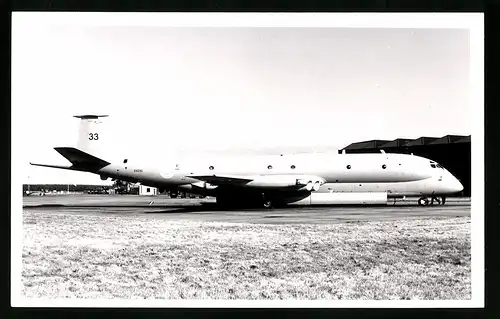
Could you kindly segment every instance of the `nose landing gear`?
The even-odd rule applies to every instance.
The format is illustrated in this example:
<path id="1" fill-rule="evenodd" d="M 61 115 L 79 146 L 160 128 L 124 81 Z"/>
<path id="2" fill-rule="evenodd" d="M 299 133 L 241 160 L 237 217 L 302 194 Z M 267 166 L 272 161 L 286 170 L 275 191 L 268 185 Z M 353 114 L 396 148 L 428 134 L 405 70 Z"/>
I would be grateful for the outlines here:
<path id="1" fill-rule="evenodd" d="M 441 198 L 434 196 L 429 196 L 431 197 L 425 196 L 422 197 L 418 199 L 418 204 L 419 206 L 423 206 L 434 205 L 434 202 L 436 202 L 436 205 L 444 205 L 446 200 L 446 198 L 445 196 L 441 196 Z"/>

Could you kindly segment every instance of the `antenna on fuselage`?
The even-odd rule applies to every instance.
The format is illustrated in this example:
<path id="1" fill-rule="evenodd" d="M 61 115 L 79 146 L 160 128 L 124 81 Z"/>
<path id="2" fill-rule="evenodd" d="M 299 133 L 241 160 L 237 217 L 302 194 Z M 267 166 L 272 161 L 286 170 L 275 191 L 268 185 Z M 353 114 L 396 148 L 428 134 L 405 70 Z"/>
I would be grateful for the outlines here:
<path id="1" fill-rule="evenodd" d="M 382 149 L 380 150 L 382 154 L 386 154 L 386 152 Z"/>

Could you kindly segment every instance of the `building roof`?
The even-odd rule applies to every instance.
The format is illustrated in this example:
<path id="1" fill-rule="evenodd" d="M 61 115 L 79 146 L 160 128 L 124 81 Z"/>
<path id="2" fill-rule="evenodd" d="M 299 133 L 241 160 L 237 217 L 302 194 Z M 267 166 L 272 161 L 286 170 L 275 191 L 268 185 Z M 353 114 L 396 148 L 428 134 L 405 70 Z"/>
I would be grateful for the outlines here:
<path id="1" fill-rule="evenodd" d="M 379 149 L 395 147 L 406 147 L 424 145 L 450 144 L 465 143 L 471 143 L 471 135 L 467 136 L 457 135 L 447 135 L 440 138 L 434 137 L 422 137 L 415 139 L 411 139 L 399 138 L 391 141 L 387 140 L 372 140 L 360 142 L 353 143 L 344 148 L 343 150 L 375 149 Z"/>
<path id="2" fill-rule="evenodd" d="M 468 142 L 470 142 L 470 136 L 451 135 L 447 135 L 429 144 L 446 144 L 463 143 L 467 143 L 467 139 L 468 137 Z"/>
<path id="3" fill-rule="evenodd" d="M 463 138 L 459 140 L 454 142 L 455 143 L 471 143 L 471 135 L 464 137 Z"/>
<path id="4" fill-rule="evenodd" d="M 368 140 L 370 141 L 366 141 L 354 143 L 351 144 L 345 148 L 343 148 L 347 150 L 362 149 L 375 149 L 386 143 L 390 142 L 390 140 Z"/>
<path id="5" fill-rule="evenodd" d="M 408 143 L 414 140 L 410 139 L 407 139 L 399 138 L 394 140 L 380 146 L 380 148 L 395 147 L 407 146 Z"/>
<path id="6" fill-rule="evenodd" d="M 409 146 L 413 146 L 426 145 L 431 143 L 439 139 L 440 138 L 434 137 L 421 137 L 411 141 L 406 145 Z"/>

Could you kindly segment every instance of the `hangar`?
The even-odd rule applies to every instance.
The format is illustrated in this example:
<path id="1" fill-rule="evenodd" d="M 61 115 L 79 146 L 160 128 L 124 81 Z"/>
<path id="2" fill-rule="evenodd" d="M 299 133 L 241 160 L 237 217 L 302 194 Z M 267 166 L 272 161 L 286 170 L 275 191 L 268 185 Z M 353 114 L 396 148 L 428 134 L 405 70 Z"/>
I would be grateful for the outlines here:
<path id="1" fill-rule="evenodd" d="M 448 135 L 441 137 L 422 137 L 415 139 L 398 138 L 394 140 L 372 140 L 353 143 L 338 152 L 355 153 L 376 153 L 382 150 L 388 153 L 394 153 L 413 154 L 431 159 L 439 163 L 443 166 L 459 179 L 463 185 L 464 189 L 461 195 L 469 197 L 471 193 L 471 135 L 467 136 L 457 135 Z"/>

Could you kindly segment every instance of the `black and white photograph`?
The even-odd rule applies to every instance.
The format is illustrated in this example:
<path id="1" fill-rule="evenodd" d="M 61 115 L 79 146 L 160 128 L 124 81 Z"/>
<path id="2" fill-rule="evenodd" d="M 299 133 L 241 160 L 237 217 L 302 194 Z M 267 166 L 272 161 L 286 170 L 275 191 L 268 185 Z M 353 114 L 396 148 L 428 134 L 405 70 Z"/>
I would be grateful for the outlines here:
<path id="1" fill-rule="evenodd" d="M 12 17 L 12 258 L 11 305 L 16 306 L 99 307 L 484 307 L 484 61 L 483 14 L 417 13 L 141 13 L 13 12 Z"/>

